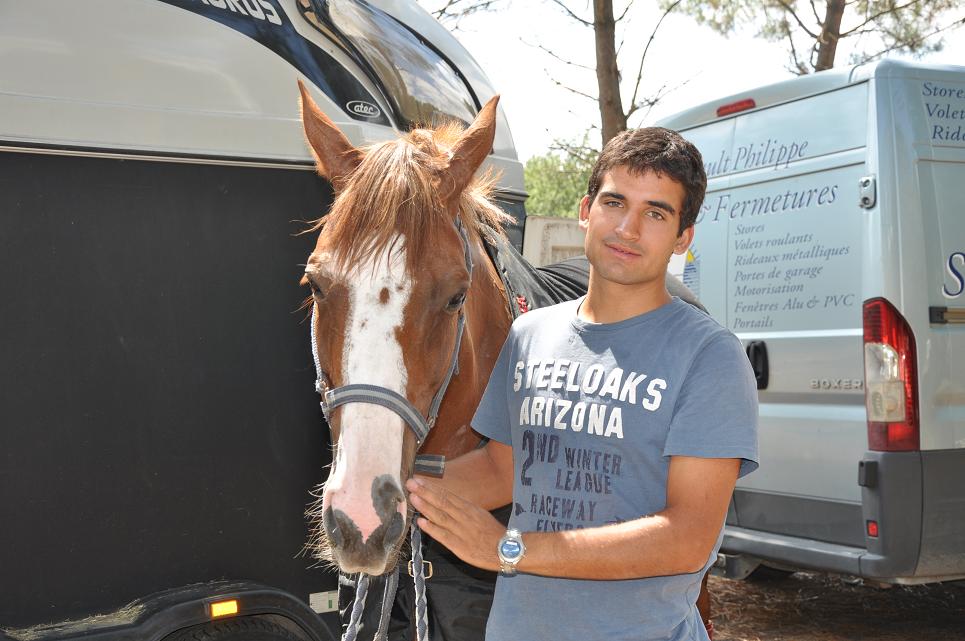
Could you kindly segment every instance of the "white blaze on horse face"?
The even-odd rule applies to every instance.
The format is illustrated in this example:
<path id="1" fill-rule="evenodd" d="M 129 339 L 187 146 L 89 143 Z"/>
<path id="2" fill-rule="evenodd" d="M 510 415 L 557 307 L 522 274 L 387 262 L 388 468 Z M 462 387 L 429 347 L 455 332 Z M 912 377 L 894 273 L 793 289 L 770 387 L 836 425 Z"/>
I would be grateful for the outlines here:
<path id="1" fill-rule="evenodd" d="M 363 264 L 350 267 L 342 274 L 348 287 L 350 303 L 346 320 L 342 360 L 343 384 L 367 384 L 387 388 L 405 396 L 407 375 L 401 346 L 396 334 L 403 321 L 403 314 L 412 289 L 412 282 L 405 270 L 405 253 L 400 243 L 388 243 L 396 248 L 388 259 L 385 254 L 374 256 Z M 404 430 L 409 428 L 395 412 L 378 405 L 363 403 L 350 403 L 340 407 L 339 460 L 325 486 L 323 504 L 342 511 L 353 520 L 365 541 L 383 521 L 373 505 L 373 480 L 387 475 L 398 482 L 401 497 L 402 484 L 400 474 Z M 396 509 L 405 518 L 406 506 L 403 500 Z"/>

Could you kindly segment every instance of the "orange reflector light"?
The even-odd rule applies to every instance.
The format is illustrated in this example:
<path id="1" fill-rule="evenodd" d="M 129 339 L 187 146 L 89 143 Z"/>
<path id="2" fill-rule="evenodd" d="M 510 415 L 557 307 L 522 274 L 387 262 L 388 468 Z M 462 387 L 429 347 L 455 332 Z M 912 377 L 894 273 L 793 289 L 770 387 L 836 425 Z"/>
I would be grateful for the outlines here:
<path id="1" fill-rule="evenodd" d="M 239 610 L 238 600 L 234 599 L 211 603 L 210 608 L 211 617 L 215 618 L 237 614 Z"/>
<path id="2" fill-rule="evenodd" d="M 749 98 L 718 107 L 716 111 L 717 116 L 721 117 L 746 110 L 755 108 L 757 103 L 752 99 Z"/>
<path id="3" fill-rule="evenodd" d="M 877 522 L 870 519 L 867 523 L 867 533 L 869 537 L 877 538 L 879 535 L 879 530 Z"/>

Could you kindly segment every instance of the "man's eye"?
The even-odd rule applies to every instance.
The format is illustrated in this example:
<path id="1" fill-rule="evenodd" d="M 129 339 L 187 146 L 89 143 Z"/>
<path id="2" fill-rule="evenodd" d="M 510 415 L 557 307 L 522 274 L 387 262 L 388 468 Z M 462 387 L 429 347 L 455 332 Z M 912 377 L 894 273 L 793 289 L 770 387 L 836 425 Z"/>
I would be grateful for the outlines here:
<path id="1" fill-rule="evenodd" d="M 663 213 L 659 211 L 655 210 L 651 210 L 647 212 L 647 215 L 658 220 L 663 220 L 665 217 Z"/>

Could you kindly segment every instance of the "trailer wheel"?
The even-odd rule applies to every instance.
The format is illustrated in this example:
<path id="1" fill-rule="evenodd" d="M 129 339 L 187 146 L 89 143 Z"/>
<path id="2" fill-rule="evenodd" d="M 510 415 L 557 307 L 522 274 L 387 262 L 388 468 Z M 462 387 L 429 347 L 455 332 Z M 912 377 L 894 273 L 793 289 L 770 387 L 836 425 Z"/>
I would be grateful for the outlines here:
<path id="1" fill-rule="evenodd" d="M 210 622 L 206 624 L 181 631 L 169 637 L 167 641 L 304 641 L 304 638 L 273 622 L 259 617 L 236 617 L 236 618 Z"/>

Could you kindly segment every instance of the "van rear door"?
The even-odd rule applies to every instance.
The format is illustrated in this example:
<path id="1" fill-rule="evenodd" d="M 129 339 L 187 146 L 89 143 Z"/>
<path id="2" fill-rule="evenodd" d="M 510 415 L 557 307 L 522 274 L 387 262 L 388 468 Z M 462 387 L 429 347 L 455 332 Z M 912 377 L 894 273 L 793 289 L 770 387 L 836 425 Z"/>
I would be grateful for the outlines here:
<path id="1" fill-rule="evenodd" d="M 682 132 L 702 150 L 710 182 L 684 275 L 716 319 L 733 331 L 749 350 L 759 375 L 761 469 L 739 482 L 728 523 L 744 528 L 859 547 L 864 544 L 860 487 L 856 483 L 857 465 L 868 444 L 864 406 L 862 332 L 862 266 L 867 220 L 859 204 L 859 182 L 868 172 L 866 161 L 868 97 L 867 83 L 849 85 L 845 77 L 836 87 L 804 98 L 778 97 L 769 106 Z"/>
<path id="2" fill-rule="evenodd" d="M 931 348 L 927 368 L 923 367 L 920 380 L 922 425 L 921 442 L 923 450 L 965 448 L 965 353 L 965 260 L 965 74 L 923 73 L 920 77 L 904 82 L 906 92 L 920 96 L 928 146 L 918 145 L 918 184 L 921 199 L 925 252 L 925 285 L 930 316 L 927 343 Z"/>
<path id="3" fill-rule="evenodd" d="M 965 420 L 965 194 L 965 67 L 929 67 L 887 60 L 874 67 L 881 213 L 881 264 L 888 264 L 882 271 L 893 275 L 875 295 L 885 297 L 907 321 L 914 337 L 918 386 L 914 412 L 919 426 L 915 451 L 869 452 L 867 457 L 878 465 L 878 487 L 864 488 L 865 518 L 880 519 L 881 538 L 868 540 L 869 559 L 862 559 L 862 574 L 944 579 L 965 576 Z M 912 539 L 905 535 L 901 545 L 887 543 L 905 523 L 913 524 L 913 554 L 903 553 Z M 901 500 L 902 488 L 911 488 L 910 500 Z M 904 554 L 912 564 L 907 568 L 896 561 Z"/>

